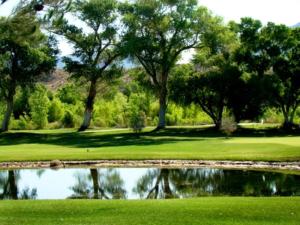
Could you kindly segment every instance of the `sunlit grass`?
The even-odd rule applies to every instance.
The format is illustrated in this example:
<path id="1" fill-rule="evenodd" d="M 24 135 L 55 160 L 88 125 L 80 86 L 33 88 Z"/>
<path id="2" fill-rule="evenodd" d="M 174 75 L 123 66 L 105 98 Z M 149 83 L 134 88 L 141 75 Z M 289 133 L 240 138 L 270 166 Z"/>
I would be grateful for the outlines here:
<path id="1" fill-rule="evenodd" d="M 217 160 L 253 160 L 276 161 L 296 161 L 300 160 L 300 138 L 299 134 L 289 135 L 272 130 L 254 129 L 250 129 L 242 130 L 230 138 L 226 138 L 223 134 L 216 132 L 210 128 L 171 128 L 158 133 L 151 133 L 149 127 L 145 132 L 140 135 L 136 135 L 127 129 L 93 130 L 83 133 L 78 133 L 74 130 L 57 130 L 14 132 L 0 134 L 0 161 L 22 161 L 51 160 L 55 159 L 66 160 L 113 159 L 190 159 Z"/>
<path id="2" fill-rule="evenodd" d="M 0 204 L 0 225 L 51 225 L 55 224 L 66 225 L 132 225 L 234 225 L 298 225 L 300 220 L 300 197 L 288 198 L 284 197 L 274 198 L 212 197 L 207 198 L 176 200 L 142 200 L 138 201 L 120 200 L 105 201 L 91 200 L 71 200 L 49 201 L 2 201 Z"/>

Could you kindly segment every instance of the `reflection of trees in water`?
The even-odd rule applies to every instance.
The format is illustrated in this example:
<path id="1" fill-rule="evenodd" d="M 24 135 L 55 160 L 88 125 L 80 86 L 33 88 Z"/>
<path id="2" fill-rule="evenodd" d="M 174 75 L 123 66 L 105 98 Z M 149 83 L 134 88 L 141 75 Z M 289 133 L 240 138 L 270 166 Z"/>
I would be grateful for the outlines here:
<path id="1" fill-rule="evenodd" d="M 176 174 L 181 170 L 159 169 L 149 169 L 146 174 L 141 177 L 138 181 L 135 188 L 134 187 L 133 192 L 139 194 L 140 198 L 167 198 L 174 198 L 178 197 L 175 190 L 176 189 L 174 186 L 174 182 L 177 177 Z"/>
<path id="2" fill-rule="evenodd" d="M 121 177 L 119 173 L 116 169 L 90 169 L 89 175 L 82 173 L 78 173 L 74 176 L 76 176 L 76 184 L 70 189 L 75 193 L 69 198 L 84 198 L 105 199 L 126 199 L 126 191 L 124 188 L 124 182 Z"/>
<path id="3" fill-rule="evenodd" d="M 280 173 L 233 170 L 209 169 L 148 169 L 144 175 L 140 177 L 134 185 L 133 192 L 142 198 L 186 198 L 211 195 L 218 196 L 230 195 L 231 196 L 300 196 L 300 176 Z M 119 199 L 123 199 L 127 198 L 127 191 L 125 189 L 124 181 L 120 174 L 118 169 L 91 169 L 86 173 L 80 173 L 76 174 L 76 184 L 70 188 L 74 192 L 69 198 Z M 0 171 L 0 199 L 34 199 L 38 196 L 36 188 L 20 188 L 21 175 L 27 173 L 21 173 L 17 170 L 11 170 L 9 171 Z M 32 171 L 39 176 L 44 176 L 45 170 Z"/>
<path id="4" fill-rule="evenodd" d="M 8 170 L 10 171 L 0 171 L 0 199 L 35 199 L 37 196 L 37 192 L 36 188 L 31 189 L 31 190 L 27 187 L 19 191 L 18 184 L 19 179 L 20 181 L 20 171 Z"/>
<path id="5" fill-rule="evenodd" d="M 149 169 L 146 174 L 139 179 L 133 191 L 138 194 L 141 198 L 183 198 L 212 195 L 219 196 L 223 195 L 242 196 L 275 196 L 273 195 L 289 196 L 300 195 L 300 176 L 277 173 L 250 171 L 231 170 L 209 169 Z"/>
<path id="6" fill-rule="evenodd" d="M 149 169 L 146 174 L 139 179 L 136 186 L 132 191 L 136 193 L 142 198 L 183 198 L 207 195 L 212 188 L 215 180 L 218 180 L 221 175 L 221 171 L 214 169 L 207 170 L 199 169 Z"/>
<path id="7" fill-rule="evenodd" d="M 223 172 L 222 180 L 219 184 L 215 191 L 217 193 L 229 193 L 232 195 L 255 196 L 272 196 L 276 195 L 281 196 L 291 196 L 300 195 L 300 176 L 295 175 L 291 175 L 280 173 L 266 172 L 248 171 L 227 170 Z"/>

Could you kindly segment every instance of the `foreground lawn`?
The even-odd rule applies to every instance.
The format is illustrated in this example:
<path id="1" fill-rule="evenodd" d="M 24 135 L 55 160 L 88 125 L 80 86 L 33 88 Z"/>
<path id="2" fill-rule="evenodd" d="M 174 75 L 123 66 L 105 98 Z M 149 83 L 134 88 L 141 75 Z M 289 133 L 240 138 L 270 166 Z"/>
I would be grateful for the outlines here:
<path id="1" fill-rule="evenodd" d="M 300 198 L 296 197 L 292 198 L 253 198 L 231 197 L 215 197 L 210 198 L 204 198 L 184 200 L 154 200 L 128 201 L 116 200 L 108 201 L 86 200 L 39 201 L 0 201 L 0 224 L 3 225 L 93 225 L 193 225 L 258 225 L 269 225 L 273 224 L 298 225 L 300 220 Z"/>
<path id="2" fill-rule="evenodd" d="M 276 161 L 300 161 L 300 135 L 296 133 L 292 135 L 287 135 L 278 131 L 265 129 L 242 129 L 231 138 L 227 138 L 209 128 L 171 128 L 158 133 L 152 133 L 147 131 L 138 136 L 127 130 L 95 131 L 89 131 L 85 133 L 80 133 L 70 130 L 37 131 L 29 132 L 12 132 L 0 134 L 0 161 L 25 161 L 48 160 L 58 159 L 63 160 L 114 159 L 192 159 L 215 160 L 253 160 Z"/>

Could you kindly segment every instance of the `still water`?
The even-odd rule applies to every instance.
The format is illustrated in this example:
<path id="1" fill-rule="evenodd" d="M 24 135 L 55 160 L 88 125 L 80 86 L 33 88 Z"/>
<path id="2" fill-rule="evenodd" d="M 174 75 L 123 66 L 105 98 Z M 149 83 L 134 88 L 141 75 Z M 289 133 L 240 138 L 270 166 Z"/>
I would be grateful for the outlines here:
<path id="1" fill-rule="evenodd" d="M 300 175 L 293 175 L 281 173 L 260 171 L 234 170 L 214 169 L 210 168 L 190 169 L 131 168 L 87 169 L 63 169 L 55 170 L 49 169 L 27 170 L 0 170 L 0 199 L 64 199 L 71 198 L 120 199 L 144 199 L 187 198 L 205 196 L 300 196 Z"/>

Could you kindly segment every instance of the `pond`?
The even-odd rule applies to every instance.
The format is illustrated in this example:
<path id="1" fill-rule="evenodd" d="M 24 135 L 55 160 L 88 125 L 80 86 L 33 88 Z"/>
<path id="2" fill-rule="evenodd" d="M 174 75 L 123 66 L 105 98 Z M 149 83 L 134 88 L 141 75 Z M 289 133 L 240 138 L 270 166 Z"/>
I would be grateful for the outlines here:
<path id="1" fill-rule="evenodd" d="M 155 199 L 178 198 L 187 198 L 205 196 L 300 196 L 300 175 L 296 175 L 273 172 L 261 171 L 236 170 L 205 168 L 168 169 L 150 168 L 97 168 L 88 169 L 82 168 L 80 169 L 61 169 L 57 170 L 47 169 L 2 170 L 0 170 L 0 199 L 75 199 L 79 198 L 88 199 Z"/>

